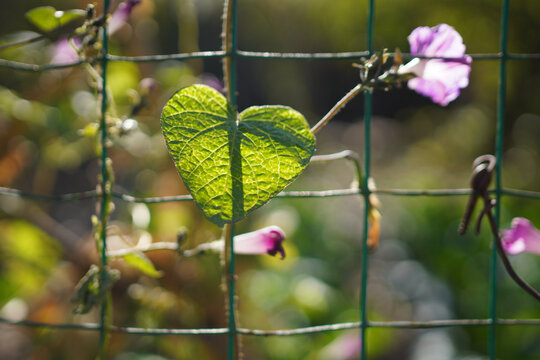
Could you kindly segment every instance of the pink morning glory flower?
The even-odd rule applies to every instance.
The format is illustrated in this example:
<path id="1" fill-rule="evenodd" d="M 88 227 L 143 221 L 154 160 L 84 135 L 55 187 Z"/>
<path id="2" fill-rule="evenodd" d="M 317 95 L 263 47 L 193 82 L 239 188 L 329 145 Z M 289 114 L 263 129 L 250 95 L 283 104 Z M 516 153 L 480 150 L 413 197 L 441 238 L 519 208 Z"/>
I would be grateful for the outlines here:
<path id="1" fill-rule="evenodd" d="M 234 250 L 235 254 L 253 255 L 266 254 L 274 256 L 279 253 L 282 259 L 285 257 L 285 253 L 282 243 L 285 239 L 285 233 L 280 227 L 273 225 L 251 232 L 235 236 L 234 239 Z M 223 251 L 224 245 L 223 239 L 199 245 L 194 251 L 186 251 L 187 254 L 192 253 L 194 254 L 210 250 L 219 252 Z"/>
<path id="2" fill-rule="evenodd" d="M 443 106 L 456 99 L 462 89 L 468 85 L 472 59 L 465 54 L 465 46 L 459 33 L 452 27 L 446 24 L 440 24 L 432 28 L 426 27 L 417 27 L 408 37 L 412 56 L 431 57 L 443 57 L 448 59 L 425 59 L 415 58 L 408 63 L 400 67 L 398 74 L 412 74 L 416 77 L 408 81 L 408 87 L 425 96 L 431 97 L 432 101 Z"/>
<path id="3" fill-rule="evenodd" d="M 511 229 L 502 231 L 502 235 L 501 238 L 504 251 L 510 254 L 518 254 L 524 252 L 530 252 L 540 255 L 540 231 L 536 229 L 532 223 L 528 219 L 518 217 L 512 220 Z"/>

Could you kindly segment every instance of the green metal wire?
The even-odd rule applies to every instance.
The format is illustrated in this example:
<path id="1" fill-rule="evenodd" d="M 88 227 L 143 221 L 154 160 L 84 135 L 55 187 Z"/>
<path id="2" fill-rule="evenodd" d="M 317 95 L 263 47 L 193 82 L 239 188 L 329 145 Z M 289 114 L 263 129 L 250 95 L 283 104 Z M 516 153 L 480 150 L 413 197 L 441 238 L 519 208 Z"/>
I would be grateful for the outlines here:
<path id="1" fill-rule="evenodd" d="M 298 60 L 302 61 L 307 60 L 357 59 L 369 55 L 369 51 L 329 53 L 287 53 L 247 51 L 237 50 L 235 55 L 238 57 L 260 59 L 271 59 Z M 180 60 L 204 58 L 222 58 L 230 55 L 223 51 L 208 51 L 202 52 L 183 53 L 162 55 L 138 56 L 122 56 L 107 54 L 108 61 L 119 62 L 159 62 L 173 60 Z M 81 60 L 70 63 L 62 64 L 31 64 L 3 59 L 0 59 L 0 67 L 8 68 L 21 71 L 38 72 L 44 72 L 74 67 L 90 62 L 88 60 Z M 518 54 L 507 53 L 504 57 L 506 60 L 536 60 L 540 59 L 540 53 L 516 53 Z M 474 61 L 485 60 L 499 60 L 503 58 L 501 53 L 484 53 L 480 54 L 469 54 Z M 405 59 L 412 56 L 407 53 L 401 53 Z M 420 57 L 428 59 L 440 57 Z"/>
<path id="2" fill-rule="evenodd" d="M 48 202 L 71 202 L 97 198 L 98 194 L 95 190 L 91 190 L 77 193 L 69 193 L 58 195 L 44 195 L 24 192 L 16 189 L 0 187 L 0 195 L 13 196 L 23 199 Z M 370 192 L 382 196 L 430 197 L 443 197 L 468 196 L 472 194 L 471 188 L 464 188 L 462 189 L 433 189 L 429 190 L 425 189 L 416 190 L 410 189 L 377 189 Z M 349 196 L 359 195 L 363 193 L 363 189 L 353 188 L 346 189 L 285 191 L 275 196 L 278 198 L 319 198 Z M 190 195 L 177 195 L 154 197 L 136 197 L 129 194 L 117 192 L 113 192 L 112 197 L 128 203 L 135 203 L 158 204 L 162 203 L 192 201 L 193 197 Z M 500 194 L 512 197 L 526 198 L 533 199 L 540 199 L 540 192 L 502 188 Z M 497 190 L 492 190 L 489 192 L 495 194 Z"/>
<path id="3" fill-rule="evenodd" d="M 495 187 L 496 191 L 495 196 L 496 201 L 495 212 L 495 221 L 498 227 L 500 223 L 500 217 L 502 190 L 502 162 L 504 135 L 505 105 L 506 103 L 506 66 L 507 44 L 508 26 L 509 0 L 502 0 L 500 31 L 500 51 L 501 55 L 500 62 L 499 82 L 497 112 L 496 136 L 495 153 L 497 159 L 495 177 Z M 489 309 L 492 322 L 489 328 L 489 332 L 488 353 L 490 360 L 496 360 L 496 354 L 497 304 L 497 246 L 492 246 L 491 262 L 490 291 Z"/>
<path id="4" fill-rule="evenodd" d="M 367 304 L 368 261 L 368 229 L 369 225 L 368 221 L 368 217 L 370 205 L 369 196 L 369 187 L 368 183 L 370 175 L 371 143 L 370 145 L 372 105 L 372 92 L 366 91 L 364 97 L 364 167 L 364 204 L 363 223 L 362 246 L 362 254 L 361 259 L 362 263 L 361 272 L 360 305 L 361 326 L 360 337 L 361 350 L 360 357 L 361 360 L 367 359 L 367 333 L 368 327 Z M 367 23 L 367 46 L 370 56 L 373 52 L 373 33 L 375 9 L 375 0 L 369 0 L 368 16 Z"/>
<path id="5" fill-rule="evenodd" d="M 447 328 L 468 326 L 469 327 L 478 327 L 491 326 L 493 319 L 454 319 L 452 320 L 436 320 L 419 322 L 413 321 L 369 321 L 369 327 L 380 328 L 413 329 L 426 329 Z M 242 335 L 267 337 L 272 336 L 287 336 L 323 333 L 361 328 L 361 322 L 345 322 L 291 329 L 275 330 L 263 330 L 255 329 L 237 328 L 237 332 Z M 229 328 L 208 328 L 186 329 L 150 328 L 111 326 L 110 331 L 118 333 L 132 334 L 152 336 L 199 336 L 204 335 L 209 336 L 229 334 Z M 65 323 L 59 324 L 30 321 L 25 320 L 21 321 L 16 321 L 0 318 L 0 323 L 27 327 L 32 328 L 39 328 L 55 330 L 99 331 L 100 327 L 100 323 L 93 323 L 73 324 Z M 497 318 L 497 326 L 540 326 L 540 319 L 507 319 Z"/>
<path id="6" fill-rule="evenodd" d="M 413 321 L 369 321 L 369 327 L 386 328 L 417 329 L 427 329 L 461 327 L 465 326 L 472 327 L 478 327 L 491 326 L 493 319 L 453 319 L 451 320 Z M 255 329 L 237 328 L 238 334 L 253 336 L 284 336 L 301 335 L 321 333 L 361 328 L 361 322 L 345 322 L 291 329 L 275 330 L 263 330 Z M 229 328 L 208 328 L 186 329 L 150 328 L 111 326 L 109 331 L 120 333 L 154 336 L 170 335 L 175 336 L 223 335 L 229 333 Z M 21 321 L 16 321 L 0 318 L 0 323 L 35 328 L 39 328 L 55 330 L 99 331 L 100 327 L 100 323 L 91 323 L 73 324 L 65 323 L 59 324 L 30 321 L 25 320 Z M 540 319 L 509 319 L 497 318 L 497 326 L 540 326 Z"/>
<path id="7" fill-rule="evenodd" d="M 235 235 L 235 225 L 234 223 L 230 225 L 232 227 L 229 235 L 230 245 L 228 277 L 229 305 L 228 332 L 228 360 L 235 360 L 237 356 L 236 355 L 239 351 L 238 347 L 236 321 L 235 287 L 235 265 L 234 242 L 233 240 Z"/>
<path id="8" fill-rule="evenodd" d="M 13 196 L 23 199 L 48 202 L 71 202 L 98 198 L 97 192 L 93 190 L 76 193 L 69 193 L 58 195 L 44 195 L 24 192 L 16 189 L 0 187 L 0 195 Z M 430 197 L 443 197 L 468 196 L 472 194 L 471 188 L 464 188 L 462 189 L 433 189 L 429 190 L 395 189 L 377 189 L 370 192 L 382 196 Z M 363 193 L 363 189 L 353 188 L 345 189 L 285 191 L 275 196 L 278 198 L 320 198 L 350 196 L 358 195 Z M 128 203 L 135 203 L 158 204 L 162 203 L 192 201 L 193 197 L 190 195 L 178 195 L 154 197 L 136 197 L 129 194 L 117 192 L 113 192 L 112 197 Z M 540 192 L 501 188 L 501 194 L 511 197 L 527 198 L 532 199 L 540 199 Z M 492 190 L 489 192 L 495 194 L 497 190 Z"/>
<path id="9" fill-rule="evenodd" d="M 368 181 L 370 174 L 370 137 L 371 103 L 372 105 L 371 93 L 367 92 L 365 95 L 365 107 L 364 111 L 365 131 L 364 142 L 365 140 L 365 146 L 364 188 L 367 193 L 364 196 L 363 230 L 362 239 L 362 255 L 361 278 L 360 301 L 361 329 L 361 333 L 360 338 L 362 346 L 361 347 L 361 360 L 367 359 L 367 344 L 366 340 L 368 324 L 367 309 L 367 292 L 368 270 L 368 229 L 369 225 L 368 220 L 368 216 L 370 204 L 369 199 L 369 192 Z"/>

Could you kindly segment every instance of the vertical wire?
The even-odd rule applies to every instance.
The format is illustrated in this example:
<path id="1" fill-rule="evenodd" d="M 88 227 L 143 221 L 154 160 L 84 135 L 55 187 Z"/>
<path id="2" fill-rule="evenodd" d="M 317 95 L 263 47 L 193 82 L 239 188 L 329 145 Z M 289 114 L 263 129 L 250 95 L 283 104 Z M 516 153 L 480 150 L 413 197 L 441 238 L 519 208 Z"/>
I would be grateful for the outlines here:
<path id="1" fill-rule="evenodd" d="M 239 351 L 238 347 L 236 323 L 236 316 L 235 312 L 236 308 L 235 299 L 235 282 L 234 278 L 235 274 L 234 240 L 235 232 L 235 225 L 233 222 L 230 226 L 230 231 L 227 235 L 229 238 L 230 247 L 229 248 L 230 252 L 229 256 L 228 281 L 229 310 L 228 327 L 228 360 L 235 360 L 236 357 Z"/>
<path id="2" fill-rule="evenodd" d="M 370 91 L 366 91 L 364 99 L 365 106 L 364 113 L 364 125 L 365 129 L 364 144 L 364 162 L 365 166 L 364 173 L 364 206 L 363 223 L 362 246 L 361 290 L 360 299 L 361 325 L 361 333 L 360 335 L 361 349 L 360 359 L 363 360 L 367 359 L 367 345 L 366 338 L 368 326 L 367 307 L 367 292 L 368 270 L 368 248 L 367 244 L 368 238 L 368 216 L 370 204 L 369 200 L 370 194 L 368 183 L 370 175 L 370 154 L 371 150 L 370 141 L 371 124 L 372 102 L 372 95 Z M 374 10 L 375 0 L 369 0 L 369 4 L 367 30 L 367 45 L 370 55 L 373 51 L 373 36 Z"/>
<path id="3" fill-rule="evenodd" d="M 502 188 L 502 156 L 504 137 L 505 104 L 506 94 L 506 71 L 507 49 L 508 18 L 509 12 L 509 0 L 502 0 L 500 31 L 500 47 L 501 57 L 500 61 L 499 82 L 497 112 L 496 136 L 495 153 L 497 161 L 496 163 L 495 182 L 496 191 L 495 196 L 496 200 L 495 213 L 495 221 L 498 227 L 500 223 L 500 216 Z M 491 323 L 489 329 L 489 334 L 488 353 L 491 360 L 496 360 L 496 338 L 497 316 L 497 246 L 492 247 L 491 261 L 490 296 L 489 307 Z"/>
<path id="4" fill-rule="evenodd" d="M 109 186 L 109 176 L 107 160 L 108 158 L 107 144 L 108 140 L 108 133 L 106 123 L 107 95 L 106 87 L 107 85 L 107 68 L 108 40 L 107 27 L 103 25 L 102 51 L 101 68 L 102 66 L 101 81 L 101 103 L 100 126 L 101 148 L 101 188 L 102 192 L 101 196 L 100 213 L 100 232 L 101 252 L 100 256 L 101 260 L 100 287 L 104 284 L 106 275 L 107 257 L 106 253 L 107 247 L 107 218 L 110 195 L 111 190 Z M 107 329 L 108 297 L 108 294 L 104 298 L 100 311 L 99 346 L 99 357 L 103 353 L 106 341 Z M 107 16 L 109 5 L 109 0 L 104 0 L 104 4 L 103 15 Z"/>
<path id="5" fill-rule="evenodd" d="M 239 350 L 238 336 L 236 326 L 235 284 L 235 258 L 234 249 L 235 223 L 232 223 L 229 235 L 230 251 L 229 257 L 228 280 L 229 313 L 228 326 L 228 359 L 233 360 L 237 357 Z M 229 87 L 228 91 L 230 104 L 237 109 L 237 53 L 238 49 L 237 44 L 237 0 L 230 0 L 232 8 L 230 13 L 231 17 L 230 37 L 231 51 L 229 55 Z"/>

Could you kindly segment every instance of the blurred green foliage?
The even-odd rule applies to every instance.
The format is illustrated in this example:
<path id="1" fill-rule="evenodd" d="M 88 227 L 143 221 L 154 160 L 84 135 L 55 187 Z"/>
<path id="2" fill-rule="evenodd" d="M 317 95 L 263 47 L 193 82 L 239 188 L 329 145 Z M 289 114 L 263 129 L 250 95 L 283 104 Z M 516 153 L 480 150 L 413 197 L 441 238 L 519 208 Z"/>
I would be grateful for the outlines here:
<path id="1" fill-rule="evenodd" d="M 278 329 L 358 320 L 363 200 L 359 196 L 321 199 L 274 199 L 238 225 L 242 233 L 268 225 L 280 225 L 286 232 L 287 259 L 239 256 L 237 264 L 240 326 L 262 329 Z M 380 247 L 370 255 L 368 294 L 369 320 L 426 320 L 488 317 L 490 254 L 490 237 L 486 226 L 480 236 L 457 236 L 458 223 L 465 206 L 466 197 L 381 197 L 383 218 Z M 93 135 L 98 114 L 98 101 L 94 83 L 83 67 L 40 73 L 24 72 L 0 68 L 0 185 L 35 193 L 56 194 L 94 189 L 99 171 Z M 468 187 L 471 162 L 478 154 L 493 153 L 499 64 L 492 60 L 473 61 L 470 84 L 456 101 L 443 109 L 407 89 L 375 94 L 372 136 L 372 174 L 379 188 L 431 189 Z M 90 217 L 95 211 L 92 201 L 69 203 L 38 203 L 0 195 L 0 316 L 51 322 L 97 322 L 97 312 L 75 317 L 69 300 L 78 281 L 97 257 L 92 238 Z M 159 122 L 160 112 L 167 99 L 180 88 L 196 83 L 219 86 L 222 65 L 215 59 L 145 63 L 110 62 L 108 83 L 114 100 L 109 115 L 117 122 L 111 155 L 114 166 L 116 190 L 139 196 L 161 196 L 187 193 L 167 153 Z M 225 327 L 224 302 L 220 288 L 221 270 L 217 256 L 209 254 L 183 260 L 175 252 L 157 251 L 147 255 L 164 277 L 155 280 L 117 259 L 111 264 L 123 274 L 113 289 L 114 323 L 123 326 L 181 328 Z M 238 2 L 239 47 L 243 50 L 303 52 L 359 51 L 366 48 L 367 3 L 354 0 L 247 0 Z M 301 111 L 313 126 L 359 79 L 351 60 L 305 60 L 239 59 L 239 109 L 262 104 L 284 104 Z M 111 37 L 111 53 L 130 56 L 220 49 L 221 0 L 144 0 L 134 10 L 127 24 Z M 499 45 L 500 0 L 410 1 L 376 1 L 374 48 L 409 50 L 406 37 L 416 26 L 449 23 L 461 33 L 469 53 L 498 53 Z M 503 171 L 503 186 L 540 192 L 540 72 L 537 60 L 508 61 Z M 150 236 L 152 241 L 174 241 L 179 227 L 188 227 L 187 249 L 216 238 L 220 232 L 191 202 L 139 205 L 115 201 L 110 246 L 124 247 L 126 239 L 134 244 Z M 488 327 L 463 327 L 433 330 L 369 329 L 367 342 L 370 359 L 425 359 L 436 353 L 440 359 L 485 359 L 487 352 Z M 79 331 L 33 330 L 2 325 L 0 358 L 89 359 L 96 355 L 97 333 Z M 112 359 L 222 359 L 227 340 L 222 336 L 149 336 L 112 334 L 108 356 Z M 247 359 L 327 359 L 332 344 L 348 333 L 344 331 L 309 336 L 244 338 Z M 363 153 L 362 98 L 357 99 L 317 136 L 318 155 L 348 149 Z M 511 1 L 508 49 L 513 52 L 539 53 L 540 1 Z M 501 326 L 497 329 L 497 357 L 504 359 L 536 359 L 540 356 L 539 327 Z M 331 189 L 349 187 L 355 170 L 345 162 L 338 161 L 326 164 L 311 164 L 290 189 Z M 48 5 L 61 10 L 86 8 L 86 0 L 12 1 L 0 14 L 0 33 L 10 39 L 15 32 L 32 30 L 23 15 L 33 7 Z M 505 318 L 540 318 L 539 306 L 499 271 L 497 314 Z M 45 40 L 1 51 L 0 58 L 44 65 L 51 60 L 56 43 Z M 501 222 L 506 228 L 514 216 L 524 216 L 540 227 L 539 200 L 503 197 Z M 511 258 L 518 272 L 535 287 L 540 289 L 540 258 L 525 254 Z M 157 80 L 157 88 L 148 95 L 147 106 L 134 116 L 129 115 L 141 92 L 139 82 L 148 76 Z"/>

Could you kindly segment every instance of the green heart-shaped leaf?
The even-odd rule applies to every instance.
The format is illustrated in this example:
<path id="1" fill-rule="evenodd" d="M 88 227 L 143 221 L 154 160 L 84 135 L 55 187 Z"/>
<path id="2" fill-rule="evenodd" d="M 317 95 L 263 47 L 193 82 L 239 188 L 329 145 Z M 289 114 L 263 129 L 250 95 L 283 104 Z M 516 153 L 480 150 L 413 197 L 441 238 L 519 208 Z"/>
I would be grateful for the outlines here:
<path id="1" fill-rule="evenodd" d="M 281 106 L 266 106 L 250 107 L 238 115 L 223 95 L 208 86 L 195 85 L 180 90 L 166 103 L 161 118 L 162 129 L 169 151 L 182 178 L 197 204 L 208 218 L 217 225 L 222 226 L 226 223 L 240 220 L 250 212 L 266 203 L 281 191 L 297 177 L 307 165 L 315 149 L 315 140 L 303 115 L 289 107 Z"/>

